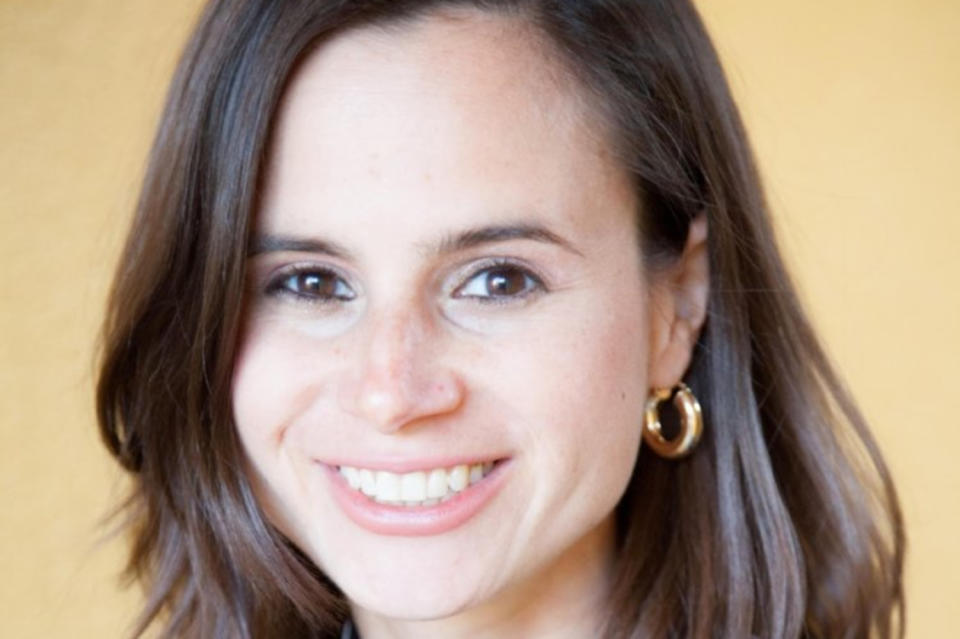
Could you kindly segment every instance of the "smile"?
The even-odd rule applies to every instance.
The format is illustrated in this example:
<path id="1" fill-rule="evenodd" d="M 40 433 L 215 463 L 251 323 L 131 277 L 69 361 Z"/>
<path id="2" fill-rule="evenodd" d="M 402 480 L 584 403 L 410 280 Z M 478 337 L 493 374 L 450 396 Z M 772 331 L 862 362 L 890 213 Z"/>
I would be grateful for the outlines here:
<path id="1" fill-rule="evenodd" d="M 471 463 L 420 469 L 412 468 L 395 468 L 391 471 L 343 464 L 320 464 L 328 479 L 328 486 L 335 501 L 346 515 L 356 524 L 376 534 L 408 536 L 437 535 L 457 528 L 482 511 L 493 499 L 507 480 L 512 463 L 509 457 L 495 460 L 475 460 Z"/>
<path id="2" fill-rule="evenodd" d="M 408 507 L 431 506 L 447 500 L 486 477 L 493 469 L 494 461 L 469 465 L 459 465 L 448 468 L 437 468 L 404 473 L 400 474 L 382 470 L 375 470 L 341 465 L 338 470 L 352 489 L 360 492 L 379 503 Z"/>

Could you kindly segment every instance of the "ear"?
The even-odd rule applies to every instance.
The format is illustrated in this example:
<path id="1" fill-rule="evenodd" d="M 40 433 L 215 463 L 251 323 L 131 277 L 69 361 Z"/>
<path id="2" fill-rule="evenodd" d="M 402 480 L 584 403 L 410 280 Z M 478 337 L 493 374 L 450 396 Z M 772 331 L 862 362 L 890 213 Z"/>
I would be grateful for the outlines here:
<path id="1" fill-rule="evenodd" d="M 672 263 L 651 273 L 649 283 L 649 344 L 648 383 L 654 388 L 671 388 L 681 380 L 690 363 L 693 350 L 706 317 L 710 281 L 707 241 L 708 230 L 706 216 L 701 213 L 690 224 L 687 239 L 682 254 Z"/>

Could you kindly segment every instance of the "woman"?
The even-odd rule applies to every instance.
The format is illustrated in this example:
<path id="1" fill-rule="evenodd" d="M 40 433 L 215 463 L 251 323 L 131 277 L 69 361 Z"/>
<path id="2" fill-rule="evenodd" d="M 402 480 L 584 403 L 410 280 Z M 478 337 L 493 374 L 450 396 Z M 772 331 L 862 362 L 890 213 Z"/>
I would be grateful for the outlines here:
<path id="1" fill-rule="evenodd" d="M 877 448 L 804 318 L 776 248 L 748 145 L 713 49 L 694 8 L 682 1 L 219 1 L 209 5 L 181 62 L 162 122 L 110 306 L 97 404 L 105 442 L 136 481 L 127 509 L 134 540 L 129 571 L 147 584 L 148 600 L 134 635 L 158 622 L 168 636 L 209 637 L 683 637 L 890 637 L 902 632 L 902 530 L 896 496 Z"/>

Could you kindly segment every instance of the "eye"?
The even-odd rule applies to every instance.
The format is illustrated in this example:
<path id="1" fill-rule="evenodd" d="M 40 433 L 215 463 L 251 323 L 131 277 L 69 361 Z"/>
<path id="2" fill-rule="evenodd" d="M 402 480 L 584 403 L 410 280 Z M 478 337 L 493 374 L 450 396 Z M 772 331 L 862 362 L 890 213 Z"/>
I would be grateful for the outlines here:
<path id="1" fill-rule="evenodd" d="M 521 298 L 545 288 L 543 282 L 536 276 L 525 269 L 513 264 L 499 264 L 480 269 L 476 272 L 461 286 L 454 293 L 454 297 L 467 298 L 479 298 L 486 301 L 507 300 L 514 298 Z"/>
<path id="2" fill-rule="evenodd" d="M 355 298 L 356 294 L 343 278 L 334 272 L 327 269 L 306 268 L 280 274 L 268 285 L 267 293 L 277 295 L 290 295 L 303 300 L 313 302 L 322 302 L 349 301 Z"/>

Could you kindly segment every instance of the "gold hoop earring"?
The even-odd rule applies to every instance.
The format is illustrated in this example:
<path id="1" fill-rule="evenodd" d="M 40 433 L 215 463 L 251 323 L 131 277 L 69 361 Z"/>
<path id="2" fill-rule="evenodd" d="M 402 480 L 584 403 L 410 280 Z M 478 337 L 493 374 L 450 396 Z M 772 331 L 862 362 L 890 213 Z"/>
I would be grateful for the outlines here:
<path id="1" fill-rule="evenodd" d="M 701 437 L 703 428 L 701 407 L 691 390 L 681 382 L 673 389 L 653 389 L 646 403 L 643 425 L 643 439 L 659 456 L 669 459 L 676 459 L 688 455 L 696 445 Z M 681 429 L 679 435 L 668 441 L 663 435 L 659 415 L 659 404 L 671 398 L 680 415 Z"/>

